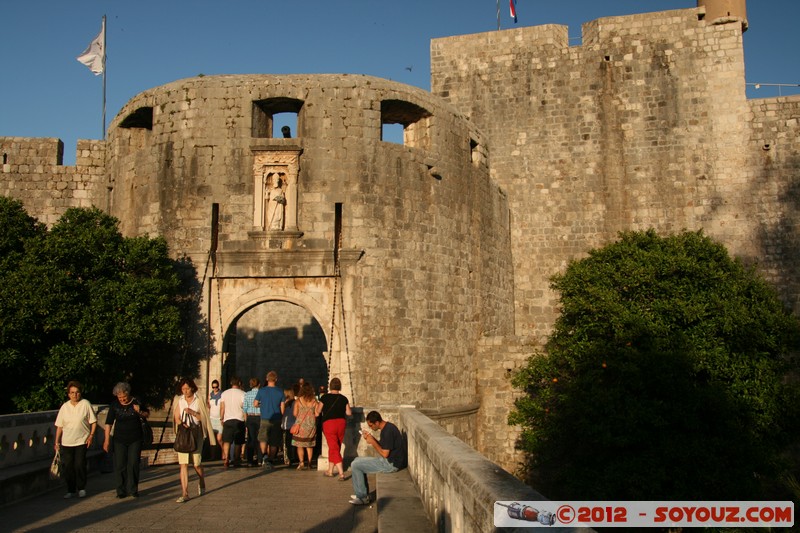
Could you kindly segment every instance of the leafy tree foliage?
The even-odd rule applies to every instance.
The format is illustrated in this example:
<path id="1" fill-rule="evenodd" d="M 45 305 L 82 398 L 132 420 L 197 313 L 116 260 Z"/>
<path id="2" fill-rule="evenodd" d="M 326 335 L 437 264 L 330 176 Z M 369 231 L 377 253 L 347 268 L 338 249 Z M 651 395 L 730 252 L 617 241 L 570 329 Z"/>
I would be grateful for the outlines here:
<path id="1" fill-rule="evenodd" d="M 543 354 L 535 354 L 514 378 L 514 384 L 526 393 L 517 400 L 509 422 L 522 426 L 521 447 L 528 452 L 530 482 L 550 497 L 559 499 L 630 500 L 757 499 L 782 468 L 783 453 L 797 436 L 798 386 L 788 378 L 797 368 L 798 321 L 780 303 L 773 289 L 753 271 L 730 257 L 725 248 L 700 233 L 687 232 L 663 238 L 653 231 L 621 233 L 620 240 L 570 264 L 564 274 L 553 277 L 552 287 L 561 294 L 562 311 Z"/>
<path id="2" fill-rule="evenodd" d="M 119 232 L 117 220 L 97 209 L 71 209 L 48 231 L 26 214 L 18 202 L 0 197 L 0 209 L 8 231 L 0 243 L 3 250 L 9 250 L 0 264 L 0 280 L 5 285 L 0 294 L 0 381 L 4 386 L 2 412 L 54 409 L 64 401 L 64 388 L 68 380 L 77 379 L 84 384 L 86 397 L 96 402 L 107 401 L 114 383 L 128 380 L 138 398 L 156 403 L 165 398 L 176 375 L 180 373 L 185 347 L 182 307 L 186 295 L 163 238 L 125 238 Z"/>
<path id="3" fill-rule="evenodd" d="M 34 367 L 30 358 L 30 348 L 35 345 L 43 333 L 42 324 L 32 305 L 33 296 L 30 292 L 31 284 L 26 282 L 21 266 L 24 260 L 26 243 L 42 237 L 46 231 L 45 227 L 27 214 L 21 202 L 0 196 L 0 220 L 4 222 L 5 231 L 0 234 L 0 317 L 0 385 L 5 393 L 0 396 L 0 402 L 5 402 L 0 412 L 10 411 L 11 394 L 28 375 Z"/>

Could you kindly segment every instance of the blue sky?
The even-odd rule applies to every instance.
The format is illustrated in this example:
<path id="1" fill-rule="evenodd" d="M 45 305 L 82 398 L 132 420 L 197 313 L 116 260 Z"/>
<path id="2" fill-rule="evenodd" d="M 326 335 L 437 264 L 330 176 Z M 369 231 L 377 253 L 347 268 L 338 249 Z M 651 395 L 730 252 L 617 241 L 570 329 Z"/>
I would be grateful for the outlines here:
<path id="1" fill-rule="evenodd" d="M 135 0 L 3 0 L 0 12 L 0 104 L 0 136 L 59 137 L 65 142 L 65 164 L 74 164 L 76 139 L 99 139 L 102 134 L 102 80 L 75 59 L 99 32 L 102 15 L 107 15 L 107 124 L 130 98 L 146 89 L 198 74 L 291 73 L 347 73 L 372 75 L 430 89 L 429 43 L 432 38 L 497 30 L 497 0 Z M 747 79 L 749 83 L 800 84 L 800 34 L 796 26 L 800 16 L 800 0 L 750 0 L 747 7 L 750 29 L 744 34 Z M 508 0 L 501 0 L 501 29 L 546 24 L 567 24 L 572 43 L 580 44 L 581 24 L 605 16 L 695 7 L 697 0 L 517 0 L 518 24 L 509 18 Z M 778 88 L 763 85 L 759 90 L 748 88 L 750 98 L 778 96 Z M 800 93 L 800 88 L 782 88 L 783 95 Z"/>

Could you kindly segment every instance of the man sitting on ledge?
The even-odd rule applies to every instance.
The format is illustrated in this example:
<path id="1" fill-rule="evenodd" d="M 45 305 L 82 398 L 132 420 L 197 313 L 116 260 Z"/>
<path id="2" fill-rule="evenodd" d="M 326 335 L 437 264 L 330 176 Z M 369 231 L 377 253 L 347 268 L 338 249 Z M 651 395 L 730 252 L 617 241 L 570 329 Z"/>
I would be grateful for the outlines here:
<path id="1" fill-rule="evenodd" d="M 392 473 L 406 467 L 407 455 L 404 437 L 395 424 L 383 420 L 379 412 L 371 410 L 366 417 L 366 423 L 372 431 L 381 430 L 380 440 L 376 440 L 374 436 L 366 430 L 362 432 L 363 438 L 379 453 L 378 457 L 356 457 L 351 465 L 352 477 L 352 482 L 355 493 L 351 498 L 350 503 L 354 505 L 365 505 L 370 503 L 367 473 Z"/>

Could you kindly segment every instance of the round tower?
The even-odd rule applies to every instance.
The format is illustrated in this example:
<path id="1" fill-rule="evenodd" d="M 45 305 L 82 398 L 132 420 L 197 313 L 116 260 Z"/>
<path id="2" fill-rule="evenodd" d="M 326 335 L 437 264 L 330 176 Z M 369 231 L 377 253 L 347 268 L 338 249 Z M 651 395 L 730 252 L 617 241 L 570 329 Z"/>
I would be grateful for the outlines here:
<path id="1" fill-rule="evenodd" d="M 742 27 L 742 31 L 746 31 L 748 27 L 748 23 L 746 13 L 746 0 L 697 0 L 698 7 L 706 7 L 705 19 L 711 24 L 719 24 L 728 23 L 736 20 L 741 21 Z"/>

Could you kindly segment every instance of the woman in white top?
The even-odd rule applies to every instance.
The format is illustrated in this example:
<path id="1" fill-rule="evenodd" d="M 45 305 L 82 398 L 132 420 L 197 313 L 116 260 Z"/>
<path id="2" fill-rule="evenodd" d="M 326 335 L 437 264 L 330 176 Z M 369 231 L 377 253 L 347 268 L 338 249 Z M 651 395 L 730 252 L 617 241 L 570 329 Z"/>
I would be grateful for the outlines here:
<path id="1" fill-rule="evenodd" d="M 219 405 L 222 393 L 220 389 L 219 381 L 215 379 L 212 381 L 211 386 L 212 390 L 209 394 L 209 400 L 208 404 L 211 421 L 211 425 L 216 436 L 216 440 L 210 438 L 210 443 L 213 447 L 215 443 L 222 449 L 222 423 L 220 415 L 220 405 Z"/>
<path id="2" fill-rule="evenodd" d="M 202 496 L 205 492 L 204 470 L 201 462 L 204 439 L 209 438 L 214 435 L 206 402 L 196 394 L 198 389 L 193 380 L 189 378 L 183 378 L 178 385 L 179 395 L 174 400 L 173 419 L 175 432 L 180 424 L 189 425 L 195 428 L 197 447 L 193 453 L 178 453 L 178 460 L 180 467 L 180 478 L 182 494 L 175 502 L 183 503 L 189 500 L 188 485 L 188 466 L 190 461 L 199 477 L 198 495 Z"/>
<path id="3" fill-rule="evenodd" d="M 87 449 L 92 443 L 96 429 L 96 416 L 90 402 L 81 398 L 82 390 L 81 384 L 76 381 L 70 381 L 67 386 L 69 400 L 62 405 L 58 413 L 55 423 L 56 427 L 55 450 L 60 452 L 66 482 L 68 491 L 64 498 L 71 498 L 76 495 L 81 498 L 86 496 L 87 463 L 86 459 Z"/>

